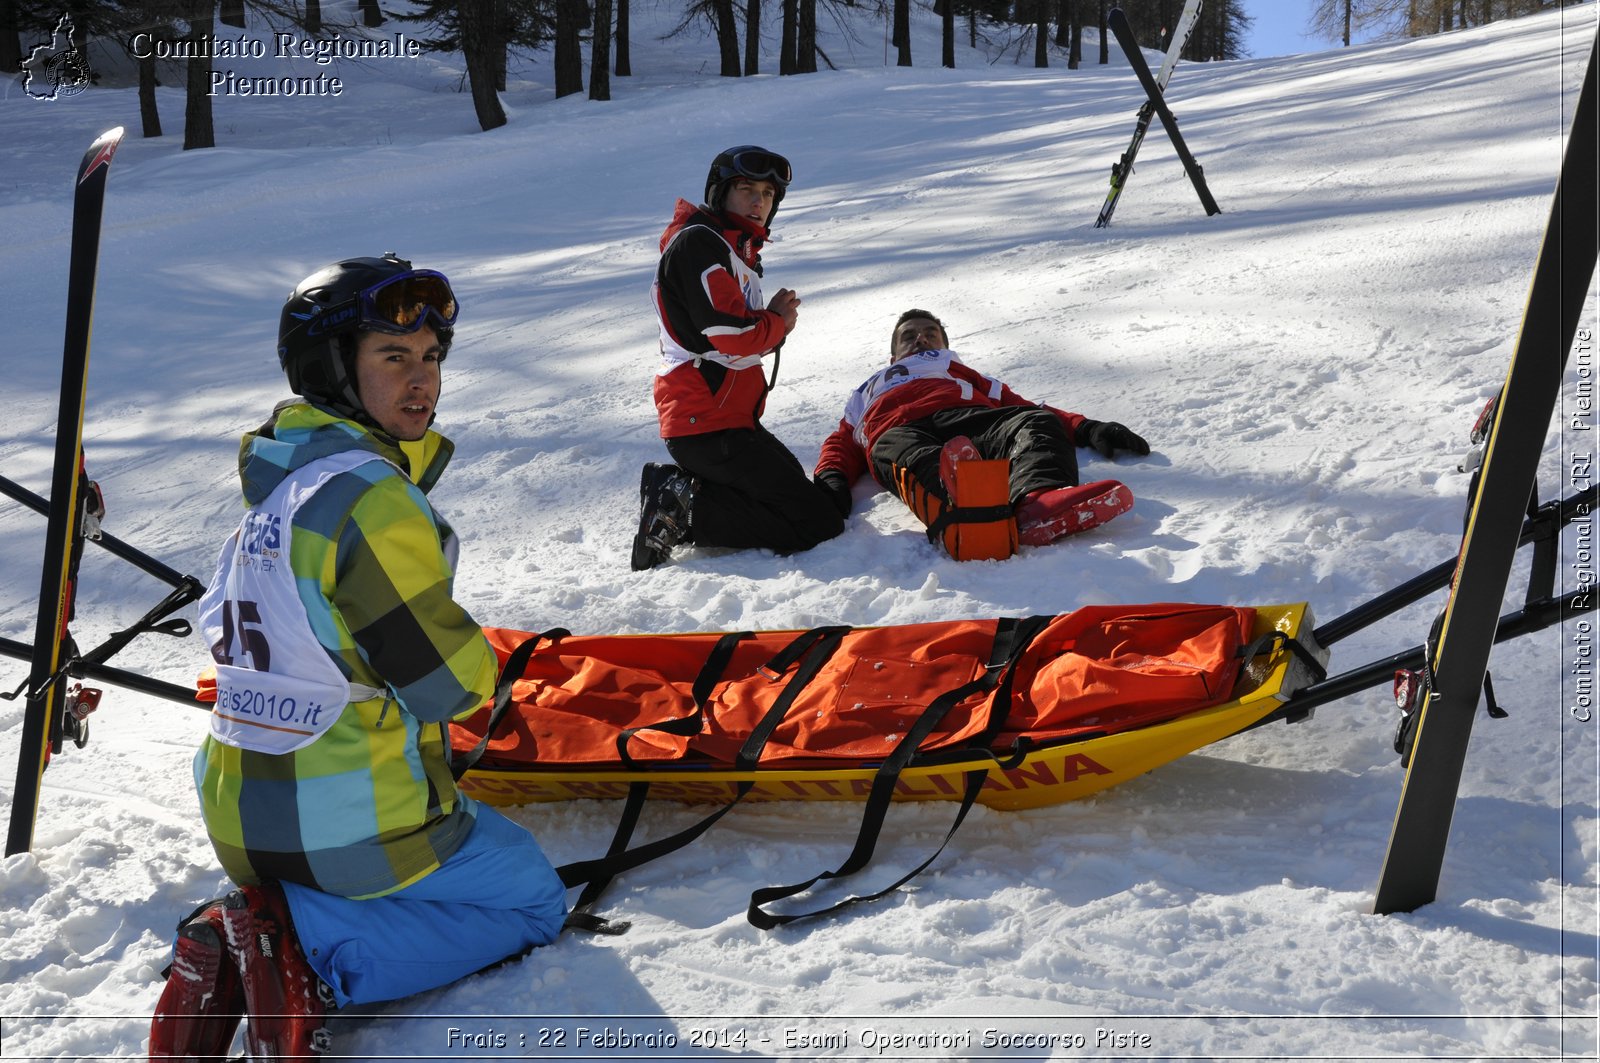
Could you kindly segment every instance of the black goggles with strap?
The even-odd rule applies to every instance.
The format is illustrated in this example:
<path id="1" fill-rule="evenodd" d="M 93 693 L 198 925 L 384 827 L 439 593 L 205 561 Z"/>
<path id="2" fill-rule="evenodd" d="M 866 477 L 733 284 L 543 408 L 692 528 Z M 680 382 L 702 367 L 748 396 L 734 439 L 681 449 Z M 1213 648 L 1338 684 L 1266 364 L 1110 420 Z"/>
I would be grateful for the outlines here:
<path id="1" fill-rule="evenodd" d="M 731 158 L 731 176 L 738 176 L 754 180 L 767 180 L 785 188 L 792 181 L 792 167 L 786 158 L 773 152 L 762 150 L 746 150 L 735 153 Z"/>
<path id="2" fill-rule="evenodd" d="M 453 326 L 458 316 L 458 304 L 447 278 L 441 273 L 430 270 L 413 270 L 387 279 L 360 292 L 358 296 L 359 328 L 390 334 L 411 334 L 430 322 L 435 328 Z"/>

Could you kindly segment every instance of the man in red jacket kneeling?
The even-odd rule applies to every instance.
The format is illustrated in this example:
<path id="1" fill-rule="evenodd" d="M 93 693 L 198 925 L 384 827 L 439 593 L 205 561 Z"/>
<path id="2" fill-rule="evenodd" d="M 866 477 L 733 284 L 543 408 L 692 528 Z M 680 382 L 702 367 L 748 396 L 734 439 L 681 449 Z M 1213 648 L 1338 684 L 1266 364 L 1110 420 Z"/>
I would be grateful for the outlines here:
<path id="1" fill-rule="evenodd" d="M 652 568 L 666 560 L 677 544 L 770 549 L 780 554 L 799 553 L 841 533 L 844 524 L 825 491 L 813 482 L 798 459 L 760 422 L 770 384 L 763 365 L 770 356 L 775 378 L 778 350 L 797 325 L 801 299 L 784 287 L 763 304 L 761 250 L 793 174 L 788 159 L 758 146 L 744 144 L 719 153 L 710 167 L 701 206 L 680 199 L 661 241 L 662 252 L 652 292 L 659 325 L 660 357 L 652 390 L 662 436 L 674 464 L 647 463 L 641 475 L 639 525 L 630 558 L 633 571 Z"/>

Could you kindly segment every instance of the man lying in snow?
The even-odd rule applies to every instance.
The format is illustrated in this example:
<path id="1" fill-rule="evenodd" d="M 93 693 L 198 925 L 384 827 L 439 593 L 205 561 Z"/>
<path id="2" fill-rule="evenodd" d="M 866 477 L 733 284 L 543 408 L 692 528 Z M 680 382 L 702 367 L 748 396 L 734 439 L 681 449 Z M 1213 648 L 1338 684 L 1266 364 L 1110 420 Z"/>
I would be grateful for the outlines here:
<path id="1" fill-rule="evenodd" d="M 891 336 L 891 362 L 852 391 L 838 428 L 824 442 L 814 476 L 845 516 L 852 506 L 851 485 L 868 469 L 879 484 L 896 493 L 953 555 L 959 558 L 1008 556 L 1017 543 L 1039 546 L 1103 522 L 1132 507 L 1131 493 L 1114 479 L 1079 486 L 1075 446 L 1090 446 L 1109 459 L 1121 451 L 1141 456 L 1150 453 L 1146 441 L 1123 425 L 1029 402 L 1001 381 L 972 370 L 952 351 L 942 322 L 927 310 L 911 309 L 899 316 Z M 997 472 L 1005 477 L 988 500 L 957 492 L 955 481 L 991 479 Z M 961 533 L 985 525 L 1000 538 L 988 551 L 960 545 Z"/>

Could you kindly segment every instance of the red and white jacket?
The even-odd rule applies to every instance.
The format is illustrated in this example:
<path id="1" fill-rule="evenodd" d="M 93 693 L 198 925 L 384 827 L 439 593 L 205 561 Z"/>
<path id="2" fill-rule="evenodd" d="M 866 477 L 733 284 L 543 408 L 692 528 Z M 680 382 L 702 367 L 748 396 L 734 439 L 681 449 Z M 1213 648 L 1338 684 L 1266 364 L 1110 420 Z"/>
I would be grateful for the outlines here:
<path id="1" fill-rule="evenodd" d="M 891 428 L 901 426 L 946 409 L 961 407 L 993 408 L 1038 405 L 1060 418 L 1070 438 L 1076 438 L 1076 429 L 1085 416 L 1026 400 L 1001 381 L 970 369 L 952 350 L 929 350 L 906 356 L 872 375 L 851 393 L 838 427 L 824 441 L 815 471 L 838 470 L 853 484 L 869 467 L 867 456 L 880 434 Z"/>
<path id="2" fill-rule="evenodd" d="M 651 292 L 659 322 L 660 358 L 655 377 L 654 398 L 663 439 L 754 426 L 762 413 L 767 387 L 762 359 L 786 337 L 783 316 L 764 308 L 759 253 L 768 231 L 746 219 L 700 208 L 680 199 L 661 239 L 662 254 Z"/>

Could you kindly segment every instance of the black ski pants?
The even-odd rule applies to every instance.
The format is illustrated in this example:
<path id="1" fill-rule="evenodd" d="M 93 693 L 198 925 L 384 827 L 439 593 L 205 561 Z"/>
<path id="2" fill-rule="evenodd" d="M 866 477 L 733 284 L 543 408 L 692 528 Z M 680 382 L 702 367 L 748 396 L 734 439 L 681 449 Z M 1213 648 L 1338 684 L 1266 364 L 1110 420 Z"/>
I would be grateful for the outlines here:
<path id="1" fill-rule="evenodd" d="M 1010 458 L 1009 499 L 1013 505 L 1034 491 L 1078 485 L 1077 449 L 1061 421 L 1052 412 L 1037 406 L 959 407 L 941 410 L 913 422 L 885 430 L 873 444 L 869 457 L 874 477 L 893 491 L 896 467 L 908 471 L 926 490 L 948 502 L 940 476 L 940 456 L 944 443 L 957 436 L 969 436 L 984 459 Z"/>
<path id="2" fill-rule="evenodd" d="M 665 440 L 674 462 L 700 481 L 695 493 L 691 521 L 693 542 L 699 545 L 745 548 L 769 548 L 782 555 L 806 550 L 843 532 L 843 519 L 828 494 L 815 485 L 797 458 L 769 431 L 759 425 L 752 429 L 731 429 Z"/>

